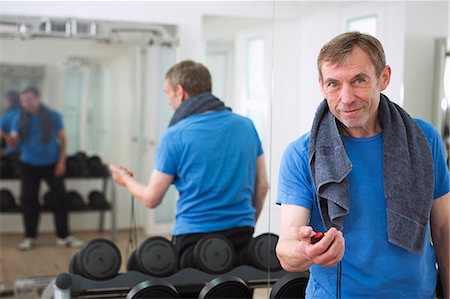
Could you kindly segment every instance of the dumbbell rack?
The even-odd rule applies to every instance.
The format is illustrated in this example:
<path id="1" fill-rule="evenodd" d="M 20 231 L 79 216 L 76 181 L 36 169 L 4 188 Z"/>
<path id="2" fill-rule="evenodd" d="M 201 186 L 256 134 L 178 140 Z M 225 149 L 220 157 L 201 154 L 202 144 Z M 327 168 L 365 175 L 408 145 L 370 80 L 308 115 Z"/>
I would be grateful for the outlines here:
<path id="1" fill-rule="evenodd" d="M 148 275 L 135 271 L 130 271 L 122 273 L 111 279 L 100 281 L 91 280 L 75 274 L 62 273 L 58 275 L 54 288 L 54 299 L 73 298 L 97 298 L 101 297 L 114 298 L 125 298 L 130 290 L 135 286 L 144 281 L 151 280 L 163 280 L 170 283 L 175 287 L 182 298 L 187 298 L 182 294 L 198 294 L 205 284 L 217 277 L 224 276 L 235 276 L 244 280 L 251 289 L 271 287 L 279 279 L 288 273 L 283 270 L 272 272 L 265 271 L 246 265 L 236 267 L 227 273 L 219 275 L 206 273 L 194 268 L 186 268 L 181 270 L 170 276 L 162 278 Z M 308 272 L 304 272 L 305 284 L 309 276 Z M 58 280 L 65 282 L 58 284 Z"/>
<path id="2" fill-rule="evenodd" d="M 103 232 L 104 228 L 104 215 L 105 211 L 111 211 L 111 239 L 116 241 L 116 212 L 115 208 L 116 202 L 115 185 L 111 181 L 109 171 L 104 176 L 96 177 L 92 176 L 88 177 L 66 177 L 65 179 L 66 181 L 77 180 L 84 180 L 101 179 L 102 188 L 102 193 L 106 195 L 108 188 L 108 183 L 110 183 L 111 199 L 107 207 L 100 209 L 89 206 L 87 206 L 82 209 L 72 210 L 74 209 L 69 209 L 69 213 L 98 212 L 99 214 L 99 232 Z M 14 214 L 21 213 L 21 208 L 22 207 L 18 206 L 11 209 L 5 210 L 0 211 L 2 213 Z M 2 181 L 19 181 L 19 178 L 13 177 L 9 177 L 5 178 L 1 178 Z M 40 209 L 41 212 L 50 212 L 51 210 L 45 206 L 41 206 Z"/>

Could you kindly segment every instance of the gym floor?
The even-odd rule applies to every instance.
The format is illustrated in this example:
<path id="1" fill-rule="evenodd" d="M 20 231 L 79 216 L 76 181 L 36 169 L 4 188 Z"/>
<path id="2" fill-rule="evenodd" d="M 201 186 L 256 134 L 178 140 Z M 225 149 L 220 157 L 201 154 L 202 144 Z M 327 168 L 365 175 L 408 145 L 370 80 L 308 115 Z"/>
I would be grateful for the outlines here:
<path id="1" fill-rule="evenodd" d="M 36 248 L 32 250 L 23 252 L 17 249 L 17 245 L 22 239 L 22 234 L 0 234 L 0 298 L 7 298 L 13 294 L 16 280 L 34 277 L 48 277 L 55 276 L 62 272 L 67 272 L 69 263 L 72 256 L 79 250 L 71 248 L 60 248 L 55 245 L 55 237 L 54 233 L 41 233 L 38 239 Z M 117 233 L 117 239 L 116 243 L 121 251 L 122 257 L 122 267 L 121 272 L 126 271 L 126 253 L 130 253 L 128 246 L 129 235 L 128 230 L 119 230 Z M 107 231 L 102 234 L 95 232 L 73 232 L 76 237 L 86 241 L 92 239 L 101 237 L 109 239 L 112 235 Z M 268 294 L 267 289 L 255 289 L 254 298 L 259 299 L 268 298 Z M 141 229 L 137 233 L 137 244 L 139 244 L 148 237 Z"/>

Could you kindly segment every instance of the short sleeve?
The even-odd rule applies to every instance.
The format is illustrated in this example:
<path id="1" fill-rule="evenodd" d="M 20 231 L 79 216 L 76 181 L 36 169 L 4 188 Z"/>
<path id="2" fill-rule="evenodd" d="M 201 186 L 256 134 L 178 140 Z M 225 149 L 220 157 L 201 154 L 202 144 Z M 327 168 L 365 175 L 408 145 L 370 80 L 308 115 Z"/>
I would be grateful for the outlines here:
<path id="1" fill-rule="evenodd" d="M 250 119 L 248 119 L 248 123 L 249 122 L 252 129 L 255 135 L 255 136 L 257 143 L 257 157 L 258 157 L 264 154 L 264 152 L 262 146 L 261 139 L 260 141 L 259 135 L 256 129 L 252 120 Z"/>
<path id="2" fill-rule="evenodd" d="M 438 198 L 450 192 L 450 185 L 449 172 L 447 167 L 444 146 L 442 140 L 436 131 L 433 137 L 431 145 L 432 155 L 433 153 L 434 169 L 435 180 L 434 199 Z"/>
<path id="3" fill-rule="evenodd" d="M 156 158 L 155 169 L 166 174 L 171 175 L 176 175 L 177 169 L 178 159 L 176 153 L 176 146 L 177 148 L 175 136 L 171 130 L 167 130 L 162 136 L 158 145 L 156 154 Z"/>
<path id="4" fill-rule="evenodd" d="M 16 113 L 12 118 L 11 122 L 10 133 L 18 133 L 19 131 L 20 113 Z"/>
<path id="5" fill-rule="evenodd" d="M 427 139 L 429 143 L 433 158 L 434 166 L 435 185 L 434 192 L 434 199 L 438 198 L 448 193 L 450 188 L 450 183 L 448 167 L 447 166 L 444 145 L 439 133 L 433 125 L 429 123 L 419 119 L 415 119 L 415 120 L 421 128 Z"/>
<path id="6" fill-rule="evenodd" d="M 63 123 L 61 114 L 57 112 L 54 112 L 55 127 L 56 131 L 61 131 L 59 130 L 63 129 Z"/>
<path id="7" fill-rule="evenodd" d="M 308 163 L 307 148 L 305 144 L 304 136 L 288 146 L 283 155 L 280 167 L 278 186 L 277 204 L 294 204 L 311 210 L 313 205 L 313 201 L 315 194 L 312 182 Z"/>

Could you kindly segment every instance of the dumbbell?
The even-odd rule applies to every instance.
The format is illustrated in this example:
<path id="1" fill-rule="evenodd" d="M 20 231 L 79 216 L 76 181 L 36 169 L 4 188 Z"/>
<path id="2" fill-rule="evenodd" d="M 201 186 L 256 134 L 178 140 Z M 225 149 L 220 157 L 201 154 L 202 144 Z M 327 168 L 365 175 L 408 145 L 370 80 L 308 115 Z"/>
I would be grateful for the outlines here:
<path id="1" fill-rule="evenodd" d="M 90 176 L 97 177 L 101 177 L 105 175 L 105 166 L 104 166 L 100 157 L 95 155 L 93 156 L 92 156 L 87 159 L 87 163 L 89 171 Z"/>
<path id="2" fill-rule="evenodd" d="M 241 278 L 234 276 L 226 276 L 222 277 L 218 277 L 206 283 L 200 292 L 198 299 L 204 299 L 227 298 L 241 298 L 243 299 L 252 298 L 252 293 L 248 286 Z"/>
<path id="3" fill-rule="evenodd" d="M 97 238 L 85 243 L 82 249 L 73 256 L 69 265 L 69 273 L 77 274 L 89 279 L 98 280 L 106 280 L 115 277 L 119 272 L 121 265 L 121 256 L 120 251 L 113 241 L 101 238 Z"/>
<path id="4" fill-rule="evenodd" d="M 265 271 L 276 271 L 281 270 L 281 265 L 276 255 L 275 249 L 278 241 L 278 235 L 271 233 L 263 233 L 250 241 L 249 245 L 242 250 L 238 254 L 238 263 L 242 265 L 249 265 Z"/>
<path id="5" fill-rule="evenodd" d="M 83 152 L 79 152 L 75 154 L 66 158 L 66 175 L 69 177 L 85 177 L 89 176 L 89 172 L 88 159 L 87 155 Z"/>
<path id="6" fill-rule="evenodd" d="M 83 199 L 83 197 L 76 191 L 72 191 L 74 190 L 67 192 L 67 198 L 69 205 L 69 209 L 74 210 L 82 210 L 87 206 Z"/>
<path id="7" fill-rule="evenodd" d="M 305 293 L 306 287 L 309 277 L 308 272 L 296 272 L 294 273 L 289 273 L 278 279 L 276 283 L 272 287 L 270 295 L 270 299 L 272 299 L 305 298 Z"/>
<path id="8" fill-rule="evenodd" d="M 166 277 L 176 272 L 178 265 L 178 254 L 173 244 L 165 238 L 157 236 L 155 237 L 150 237 L 140 244 L 139 247 L 130 254 L 127 265 L 127 270 L 132 270 L 145 273 L 152 276 L 159 277 Z"/>
<path id="9" fill-rule="evenodd" d="M 99 191 L 94 190 L 89 193 L 88 198 L 90 206 L 96 209 L 104 210 L 109 208 L 109 205 L 103 193 Z"/>
<path id="10" fill-rule="evenodd" d="M 226 273 L 232 269 L 235 261 L 235 255 L 234 248 L 230 240 L 223 236 L 218 234 L 209 234 L 202 238 L 195 244 L 188 247 L 181 253 L 180 260 L 180 267 L 181 269 L 189 267 L 197 268 L 207 273 L 218 274 Z"/>
<path id="11" fill-rule="evenodd" d="M 127 295 L 126 299 L 137 299 L 158 298 L 180 298 L 179 294 L 175 287 L 170 283 L 166 281 L 154 280 L 148 280 L 140 283 L 131 289 Z"/>
<path id="12" fill-rule="evenodd" d="M 7 211 L 16 208 L 15 198 L 14 197 L 10 190 L 6 189 L 1 189 L 0 192 L 0 211 Z"/>

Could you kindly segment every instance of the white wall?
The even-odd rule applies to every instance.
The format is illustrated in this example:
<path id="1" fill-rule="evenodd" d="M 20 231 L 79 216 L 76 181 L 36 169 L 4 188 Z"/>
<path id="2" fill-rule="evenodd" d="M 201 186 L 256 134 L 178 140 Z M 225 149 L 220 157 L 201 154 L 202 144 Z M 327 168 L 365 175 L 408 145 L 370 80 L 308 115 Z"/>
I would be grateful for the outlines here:
<path id="1" fill-rule="evenodd" d="M 434 2 L 416 2 L 412 1 L 406 8 L 405 55 L 404 67 L 405 69 L 405 95 L 404 108 L 413 116 L 431 122 L 433 121 L 433 106 L 429 101 L 437 102 L 441 99 L 434 99 L 434 81 L 438 78 L 434 78 L 435 74 L 434 70 L 435 58 L 435 40 L 438 38 L 449 38 L 449 25 L 448 21 L 449 5 L 448 1 Z"/>

